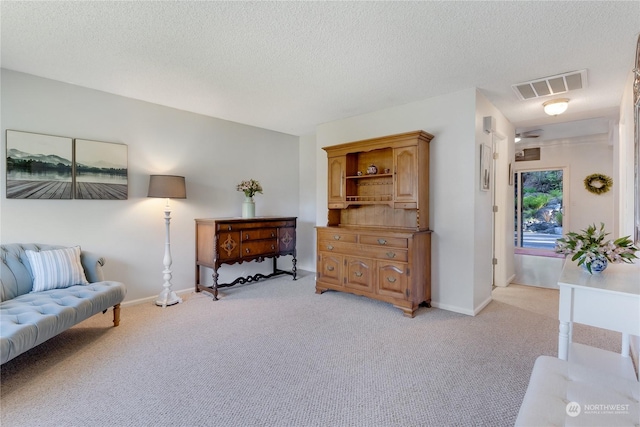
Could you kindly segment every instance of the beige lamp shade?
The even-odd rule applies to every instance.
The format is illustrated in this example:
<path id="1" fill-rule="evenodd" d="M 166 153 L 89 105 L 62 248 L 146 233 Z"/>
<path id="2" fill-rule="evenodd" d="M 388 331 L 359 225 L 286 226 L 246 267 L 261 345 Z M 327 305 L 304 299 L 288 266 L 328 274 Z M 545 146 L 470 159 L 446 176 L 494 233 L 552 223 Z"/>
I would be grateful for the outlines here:
<path id="1" fill-rule="evenodd" d="M 148 197 L 184 199 L 186 198 L 186 192 L 185 177 L 181 176 L 167 175 L 151 175 L 150 177 L 148 193 Z"/>

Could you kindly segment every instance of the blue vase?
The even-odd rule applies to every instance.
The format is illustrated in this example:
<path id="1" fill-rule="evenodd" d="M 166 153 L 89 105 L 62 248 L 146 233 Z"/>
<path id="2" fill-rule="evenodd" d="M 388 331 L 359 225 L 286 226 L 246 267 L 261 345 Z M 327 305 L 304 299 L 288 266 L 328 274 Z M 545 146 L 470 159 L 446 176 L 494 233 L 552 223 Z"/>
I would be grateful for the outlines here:
<path id="1" fill-rule="evenodd" d="M 590 265 L 591 269 L 591 274 L 599 273 L 603 271 L 607 268 L 608 264 L 606 257 L 602 256 L 600 256 L 593 260 Z M 582 267 L 588 272 L 590 271 L 589 270 L 585 262 L 584 264 L 583 262 Z"/>

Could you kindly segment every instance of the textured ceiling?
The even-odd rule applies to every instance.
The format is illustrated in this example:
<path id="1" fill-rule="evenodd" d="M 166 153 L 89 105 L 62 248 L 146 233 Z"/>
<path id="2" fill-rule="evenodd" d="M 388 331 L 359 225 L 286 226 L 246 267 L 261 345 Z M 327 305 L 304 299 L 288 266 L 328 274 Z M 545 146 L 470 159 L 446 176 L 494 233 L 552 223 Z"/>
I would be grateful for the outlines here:
<path id="1" fill-rule="evenodd" d="M 556 122 L 615 115 L 629 71 L 633 68 L 636 40 L 640 26 L 640 2 L 217 2 L 15 2 L 1 1 L 1 66 L 5 68 L 163 105 L 295 135 L 311 133 L 318 124 L 473 87 L 478 87 L 511 122 L 524 129 Z M 567 114 L 554 118 L 545 117 L 541 105 L 545 98 L 520 102 L 511 88 L 511 84 L 580 69 L 588 69 L 588 88 L 566 94 L 571 100 Z"/>

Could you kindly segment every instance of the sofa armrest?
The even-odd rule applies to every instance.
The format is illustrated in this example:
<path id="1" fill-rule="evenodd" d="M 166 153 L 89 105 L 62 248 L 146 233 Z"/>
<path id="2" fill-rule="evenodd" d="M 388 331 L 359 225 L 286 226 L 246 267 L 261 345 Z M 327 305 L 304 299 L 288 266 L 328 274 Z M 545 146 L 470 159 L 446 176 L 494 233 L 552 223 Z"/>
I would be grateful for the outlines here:
<path id="1" fill-rule="evenodd" d="M 99 282 L 104 281 L 104 273 L 102 269 L 105 263 L 105 259 L 104 258 L 90 252 L 82 251 L 81 254 L 81 261 L 84 269 L 87 280 L 91 283 Z"/>

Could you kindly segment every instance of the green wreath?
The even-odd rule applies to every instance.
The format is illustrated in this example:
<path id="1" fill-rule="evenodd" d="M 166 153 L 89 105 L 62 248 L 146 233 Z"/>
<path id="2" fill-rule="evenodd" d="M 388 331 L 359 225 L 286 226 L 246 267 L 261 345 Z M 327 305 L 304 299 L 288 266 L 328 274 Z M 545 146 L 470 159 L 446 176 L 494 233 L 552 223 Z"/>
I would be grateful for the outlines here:
<path id="1" fill-rule="evenodd" d="M 605 175 L 601 174 L 591 174 L 584 179 L 585 189 L 591 193 L 599 195 L 608 192 L 613 184 L 613 180 L 609 177 Z"/>

